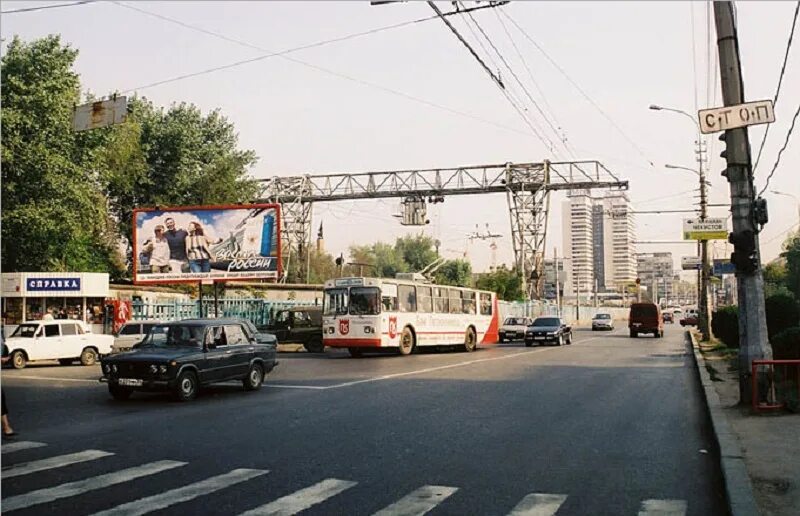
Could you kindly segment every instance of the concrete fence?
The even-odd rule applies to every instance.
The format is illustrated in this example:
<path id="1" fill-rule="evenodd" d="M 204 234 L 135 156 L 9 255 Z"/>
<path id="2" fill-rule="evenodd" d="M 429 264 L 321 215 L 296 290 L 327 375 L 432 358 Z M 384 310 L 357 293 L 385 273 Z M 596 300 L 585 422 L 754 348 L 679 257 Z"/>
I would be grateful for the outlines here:
<path id="1" fill-rule="evenodd" d="M 499 310 L 501 318 L 512 316 L 522 316 L 535 318 L 535 317 L 548 315 L 555 316 L 561 315 L 567 323 L 578 324 L 588 324 L 597 313 L 609 313 L 616 320 L 627 320 L 629 311 L 628 307 L 602 307 L 582 306 L 578 309 L 573 305 L 567 305 L 562 307 L 563 313 L 559 314 L 558 306 L 553 303 L 539 301 L 517 302 L 499 301 Z"/>

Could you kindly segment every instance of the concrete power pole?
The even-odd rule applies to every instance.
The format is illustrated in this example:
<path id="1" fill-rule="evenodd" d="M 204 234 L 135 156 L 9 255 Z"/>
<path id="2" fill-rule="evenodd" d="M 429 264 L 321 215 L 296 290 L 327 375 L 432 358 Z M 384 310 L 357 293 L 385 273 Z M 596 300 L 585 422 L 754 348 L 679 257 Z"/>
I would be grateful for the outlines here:
<path id="1" fill-rule="evenodd" d="M 727 177 L 730 187 L 733 232 L 730 239 L 734 246 L 732 258 L 737 270 L 736 275 L 738 287 L 740 344 L 739 351 L 739 378 L 740 404 L 751 404 L 752 398 L 751 361 L 758 359 L 770 359 L 772 355 L 768 340 L 765 313 L 764 287 L 754 209 L 754 190 L 747 127 L 727 130 L 720 138 L 727 144 L 722 156 L 726 158 L 727 168 L 723 174 Z M 713 4 L 718 46 L 721 82 L 724 107 L 745 103 L 737 36 L 732 1 L 718 1 Z"/>
<path id="2" fill-rule="evenodd" d="M 700 240 L 700 256 L 701 260 L 700 283 L 698 306 L 700 316 L 699 325 L 699 329 L 702 335 L 702 340 L 709 341 L 712 335 L 711 328 L 712 313 L 710 307 L 708 294 L 709 288 L 709 272 L 710 266 L 708 252 L 708 240 Z M 700 183 L 700 217 L 701 221 L 705 221 L 707 217 L 708 200 L 707 193 L 707 184 L 704 163 L 702 141 L 698 137 L 698 156 L 697 160 L 698 164 L 698 171 Z"/>

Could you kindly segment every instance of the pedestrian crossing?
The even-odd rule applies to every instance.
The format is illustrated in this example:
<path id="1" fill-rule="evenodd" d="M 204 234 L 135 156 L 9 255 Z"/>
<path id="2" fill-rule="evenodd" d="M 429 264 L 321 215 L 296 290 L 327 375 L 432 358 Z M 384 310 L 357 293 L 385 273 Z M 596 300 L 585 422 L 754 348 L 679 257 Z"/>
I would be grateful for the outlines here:
<path id="1" fill-rule="evenodd" d="M 42 505 L 98 491 L 107 488 L 144 480 L 159 473 L 179 470 L 190 463 L 174 460 L 158 460 L 23 493 L 2 498 L 2 509 L 4 513 L 36 507 L 38 512 L 43 514 Z M 128 501 L 98 512 L 93 516 L 138 516 L 161 510 L 173 508 L 174 512 L 185 513 L 177 506 L 263 477 L 269 480 L 271 472 L 265 469 L 239 468 L 152 495 Z M 318 506 L 324 513 L 325 503 L 349 494 L 360 482 L 336 478 L 326 478 L 317 482 L 313 481 L 297 490 L 271 500 L 258 500 L 252 495 L 246 498 L 252 507 L 238 516 L 291 516 Z M 456 502 L 459 495 L 459 487 L 440 485 L 423 485 L 394 500 L 387 500 L 387 505 L 372 516 L 421 516 L 439 508 L 444 512 L 453 513 L 453 505 L 448 509 L 448 503 Z M 106 467 L 114 453 L 90 449 L 23 462 L 3 467 L 1 477 L 4 485 L 8 479 L 19 478 L 52 470 L 62 473 L 71 466 L 96 462 L 101 467 Z M 531 492 L 523 495 L 508 513 L 511 516 L 553 516 L 564 510 L 568 500 L 568 494 Z M 641 502 L 637 516 L 684 516 L 688 510 L 687 501 L 671 499 L 648 499 Z M 46 447 L 45 443 L 22 441 L 2 445 L 3 463 L 8 462 L 13 453 Z M 494 512 L 507 512 L 508 508 Z"/>

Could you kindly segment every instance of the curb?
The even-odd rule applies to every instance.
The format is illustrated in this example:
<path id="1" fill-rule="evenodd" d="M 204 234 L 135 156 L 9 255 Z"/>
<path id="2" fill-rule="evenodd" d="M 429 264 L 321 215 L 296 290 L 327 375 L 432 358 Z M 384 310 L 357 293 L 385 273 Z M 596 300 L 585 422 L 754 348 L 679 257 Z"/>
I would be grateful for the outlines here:
<path id="1" fill-rule="evenodd" d="M 709 373 L 706 368 L 706 362 L 701 352 L 694 336 L 690 331 L 686 331 L 686 335 L 691 343 L 696 366 L 698 371 L 714 434 L 720 452 L 720 462 L 730 514 L 734 516 L 742 516 L 759 515 L 760 511 L 754 497 L 751 480 L 747 471 L 742 450 L 737 437 L 730 426 Z"/>

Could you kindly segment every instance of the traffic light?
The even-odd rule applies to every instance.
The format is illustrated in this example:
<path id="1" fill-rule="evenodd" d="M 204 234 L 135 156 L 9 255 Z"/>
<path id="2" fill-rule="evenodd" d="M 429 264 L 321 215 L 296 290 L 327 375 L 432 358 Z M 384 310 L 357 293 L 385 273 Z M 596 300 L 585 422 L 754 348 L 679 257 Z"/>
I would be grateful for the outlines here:
<path id="1" fill-rule="evenodd" d="M 343 256 L 340 255 L 339 257 L 336 257 L 335 262 L 336 265 L 340 267 L 343 265 Z"/>
<path id="2" fill-rule="evenodd" d="M 756 223 L 763 227 L 769 220 L 767 207 L 767 203 L 766 199 L 760 197 L 755 199 L 754 206 L 754 218 Z"/>
<path id="3" fill-rule="evenodd" d="M 756 250 L 755 233 L 749 229 L 744 231 L 737 232 L 729 234 L 729 242 L 734 245 L 734 251 L 731 255 L 731 261 L 735 266 L 737 271 L 746 274 L 751 274 L 756 271 L 759 265 L 759 259 Z"/>

